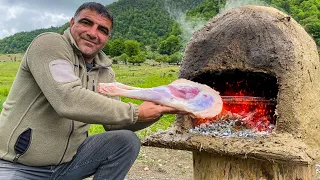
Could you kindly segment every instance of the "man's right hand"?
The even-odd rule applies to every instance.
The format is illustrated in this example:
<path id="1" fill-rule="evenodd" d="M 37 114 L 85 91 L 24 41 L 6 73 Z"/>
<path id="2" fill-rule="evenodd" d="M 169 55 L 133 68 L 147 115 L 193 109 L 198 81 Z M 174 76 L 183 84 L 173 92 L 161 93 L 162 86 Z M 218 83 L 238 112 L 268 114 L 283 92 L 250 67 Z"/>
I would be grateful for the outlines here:
<path id="1" fill-rule="evenodd" d="M 139 107 L 139 111 L 138 122 L 146 122 L 158 120 L 164 114 L 188 114 L 188 112 L 182 111 L 171 107 L 160 105 L 152 102 L 144 101 Z"/>

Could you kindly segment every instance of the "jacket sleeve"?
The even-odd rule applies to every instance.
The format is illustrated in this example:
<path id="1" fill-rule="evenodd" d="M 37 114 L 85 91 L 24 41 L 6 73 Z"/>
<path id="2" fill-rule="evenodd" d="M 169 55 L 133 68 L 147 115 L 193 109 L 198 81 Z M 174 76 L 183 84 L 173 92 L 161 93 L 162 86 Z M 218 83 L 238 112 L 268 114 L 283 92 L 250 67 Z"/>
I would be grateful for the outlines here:
<path id="1" fill-rule="evenodd" d="M 73 55 L 73 50 L 64 37 L 58 34 L 48 33 L 39 36 L 33 41 L 26 52 L 27 66 L 44 95 L 50 104 L 60 116 L 70 119 L 86 123 L 118 125 L 127 125 L 134 124 L 138 117 L 138 106 L 134 104 L 121 102 L 107 97 L 83 88 L 81 82 L 80 78 L 77 77 L 72 69 L 74 65 L 71 60 Z M 54 73 L 50 71 L 55 68 Z"/>
<path id="2" fill-rule="evenodd" d="M 127 125 L 103 125 L 103 126 L 106 131 L 117 130 L 124 129 L 133 131 L 137 131 L 145 128 L 150 126 L 158 120 L 153 120 L 155 121 L 145 122 L 136 122 L 135 124 Z"/>

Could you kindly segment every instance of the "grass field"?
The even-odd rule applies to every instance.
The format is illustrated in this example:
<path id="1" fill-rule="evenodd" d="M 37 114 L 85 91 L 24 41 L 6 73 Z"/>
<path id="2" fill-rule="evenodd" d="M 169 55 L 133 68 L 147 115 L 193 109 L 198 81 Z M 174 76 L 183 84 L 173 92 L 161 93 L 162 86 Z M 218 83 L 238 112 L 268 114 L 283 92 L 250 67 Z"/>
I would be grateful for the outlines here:
<path id="1" fill-rule="evenodd" d="M 0 54 L 0 62 L 12 62 L 21 61 L 23 54 Z"/>
<path id="2" fill-rule="evenodd" d="M 2 105 L 8 94 L 12 84 L 18 68 L 20 64 L 20 62 L 0 62 L 0 110 L 2 109 Z"/>
<path id="3" fill-rule="evenodd" d="M 178 75 L 179 68 L 178 66 L 160 65 L 153 62 L 148 62 L 150 63 L 139 66 L 126 65 L 118 64 L 113 65 L 113 68 L 116 73 L 116 81 L 132 86 L 145 88 L 168 84 L 177 79 Z M 1 112 L 3 102 L 4 102 L 8 94 L 19 66 L 20 62 L 4 61 L 6 62 L 0 61 L 0 110 Z M 153 132 L 161 130 L 166 129 L 171 125 L 175 118 L 175 115 L 164 115 L 160 120 L 151 126 L 142 130 L 137 132 L 137 135 L 142 139 L 146 136 Z M 95 134 L 103 131 L 103 127 L 100 125 L 92 125 L 89 131 L 90 134 Z M 122 98 L 122 101 L 127 102 L 132 102 L 138 104 L 140 104 L 142 101 L 125 98 Z"/>

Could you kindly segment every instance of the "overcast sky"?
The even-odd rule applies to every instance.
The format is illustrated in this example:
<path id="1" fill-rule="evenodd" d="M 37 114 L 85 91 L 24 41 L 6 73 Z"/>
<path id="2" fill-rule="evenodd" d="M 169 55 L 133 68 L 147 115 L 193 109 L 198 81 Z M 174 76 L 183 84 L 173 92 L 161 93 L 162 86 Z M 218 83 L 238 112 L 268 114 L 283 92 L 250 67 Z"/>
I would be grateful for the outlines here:
<path id="1" fill-rule="evenodd" d="M 86 0 L 0 0 L 0 39 L 14 34 L 18 32 L 25 31 L 29 31 L 42 28 L 47 28 L 53 26 L 60 26 L 68 22 L 73 15 L 76 10 L 82 3 L 87 2 Z M 104 5 L 117 1 L 118 0 L 95 0 L 95 2 L 98 2 Z"/>

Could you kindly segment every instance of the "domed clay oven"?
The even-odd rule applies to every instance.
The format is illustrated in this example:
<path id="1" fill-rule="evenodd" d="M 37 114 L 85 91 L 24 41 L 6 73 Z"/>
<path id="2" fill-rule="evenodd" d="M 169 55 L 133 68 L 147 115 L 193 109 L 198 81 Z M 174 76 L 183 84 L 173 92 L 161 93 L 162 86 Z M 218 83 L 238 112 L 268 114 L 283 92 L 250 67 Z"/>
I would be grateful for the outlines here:
<path id="1" fill-rule="evenodd" d="M 320 64 L 316 44 L 300 25 L 289 16 L 271 7 L 255 6 L 244 6 L 227 11 L 211 19 L 203 28 L 196 32 L 186 48 L 184 58 L 182 63 L 179 77 L 206 84 L 219 92 L 227 106 L 231 97 L 237 98 L 250 97 L 258 98 L 262 102 L 268 102 L 271 109 L 268 113 L 273 125 L 272 132 L 261 136 L 242 137 L 232 136 L 217 137 L 191 133 L 190 129 L 195 128 L 197 121 L 189 116 L 177 116 L 174 126 L 166 131 L 154 134 L 146 138 L 144 145 L 193 151 L 194 165 L 194 179 L 218 180 L 223 179 L 316 179 L 315 164 L 319 158 L 320 136 Z"/>

